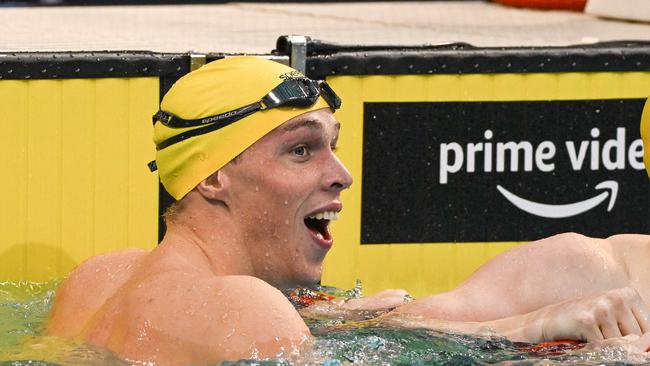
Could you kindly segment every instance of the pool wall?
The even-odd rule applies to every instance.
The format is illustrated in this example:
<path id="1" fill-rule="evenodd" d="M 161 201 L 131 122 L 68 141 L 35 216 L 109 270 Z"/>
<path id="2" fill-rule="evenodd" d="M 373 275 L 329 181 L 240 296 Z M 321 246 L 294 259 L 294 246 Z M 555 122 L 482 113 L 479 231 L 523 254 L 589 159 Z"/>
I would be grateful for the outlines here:
<path id="1" fill-rule="evenodd" d="M 285 37 L 280 37 L 276 52 L 264 56 L 302 68 L 309 77 L 326 79 L 344 100 L 337 117 L 343 125 L 337 153 L 355 176 L 354 186 L 343 194 L 344 211 L 333 227 L 336 243 L 325 263 L 323 284 L 349 288 L 361 279 L 365 293 L 396 287 L 406 288 L 416 296 L 452 288 L 488 259 L 518 244 L 564 231 L 575 231 L 599 237 L 625 232 L 650 233 L 650 192 L 642 161 L 639 126 L 644 102 L 650 91 L 650 43 L 626 42 L 574 47 L 530 48 L 476 48 L 466 44 L 414 47 L 364 47 L 330 44 L 309 40 L 298 47 Z M 127 247 L 153 248 L 164 231 L 159 214 L 171 201 L 145 165 L 154 158 L 150 118 L 163 94 L 180 75 L 225 54 L 77 53 L 16 53 L 0 57 L 0 107 L 5 135 L 1 147 L 6 163 L 0 185 L 7 197 L 0 209 L 0 236 L 0 280 L 41 280 L 63 276 L 81 261 L 93 255 Z"/>
<path id="2" fill-rule="evenodd" d="M 83 260 L 94 255 L 127 247 L 151 248 L 156 245 L 158 234 L 158 185 L 156 176 L 148 171 L 146 165 L 153 157 L 151 113 L 157 108 L 160 93 L 188 69 L 188 55 L 140 53 L 19 53 L 2 55 L 0 59 L 0 105 L 3 134 L 0 152 L 3 157 L 0 184 L 3 196 L 0 212 L 0 280 L 45 280 L 62 277 Z"/>

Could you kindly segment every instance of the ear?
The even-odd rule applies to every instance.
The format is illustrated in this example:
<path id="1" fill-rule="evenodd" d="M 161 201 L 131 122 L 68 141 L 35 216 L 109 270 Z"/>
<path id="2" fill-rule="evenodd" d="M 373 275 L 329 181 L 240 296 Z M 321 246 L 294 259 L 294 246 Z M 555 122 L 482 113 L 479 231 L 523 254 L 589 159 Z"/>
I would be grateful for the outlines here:
<path id="1" fill-rule="evenodd" d="M 211 202 L 218 201 L 228 204 L 228 196 L 230 184 L 227 174 L 220 170 L 215 172 L 202 181 L 196 186 L 197 190 L 206 200 Z"/>

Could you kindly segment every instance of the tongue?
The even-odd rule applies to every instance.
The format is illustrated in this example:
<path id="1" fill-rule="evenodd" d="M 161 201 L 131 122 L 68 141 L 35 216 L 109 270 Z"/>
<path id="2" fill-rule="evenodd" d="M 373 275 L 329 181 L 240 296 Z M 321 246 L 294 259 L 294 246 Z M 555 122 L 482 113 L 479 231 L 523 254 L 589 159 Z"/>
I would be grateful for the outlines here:
<path id="1" fill-rule="evenodd" d="M 313 232 L 317 236 L 322 239 L 327 240 L 331 238 L 328 225 L 328 220 L 306 219 L 305 223 L 309 230 Z"/>
<path id="2" fill-rule="evenodd" d="M 312 229 L 311 231 L 320 239 L 324 240 L 323 234 L 318 231 Z"/>

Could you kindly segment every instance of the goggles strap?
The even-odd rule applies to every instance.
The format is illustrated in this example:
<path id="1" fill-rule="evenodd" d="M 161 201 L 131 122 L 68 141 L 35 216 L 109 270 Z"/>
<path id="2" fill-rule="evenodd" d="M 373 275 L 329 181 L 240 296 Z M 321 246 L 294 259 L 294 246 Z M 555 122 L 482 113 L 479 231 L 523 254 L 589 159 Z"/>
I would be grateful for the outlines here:
<path id="1" fill-rule="evenodd" d="M 264 108 L 261 102 L 257 102 L 237 109 L 217 115 L 197 119 L 189 120 L 183 119 L 170 113 L 160 110 L 155 114 L 152 118 L 154 124 L 159 121 L 166 126 L 172 128 L 180 128 L 193 127 L 217 123 L 223 127 L 235 121 Z"/>
<path id="2" fill-rule="evenodd" d="M 160 110 L 152 117 L 154 125 L 158 120 L 164 125 L 171 128 L 182 128 L 202 126 L 202 127 L 180 133 L 157 144 L 156 149 L 161 150 L 169 146 L 189 138 L 214 131 L 229 125 L 249 115 L 258 111 L 285 105 L 292 105 L 298 107 L 306 107 L 315 103 L 319 95 L 323 97 L 333 111 L 339 108 L 341 104 L 341 100 L 326 82 L 318 82 L 307 79 L 287 79 L 259 101 L 237 109 L 217 115 L 191 120 L 186 120 L 167 112 Z M 291 83 L 297 84 L 302 94 L 284 100 L 280 95 L 290 95 Z"/>
<path id="3" fill-rule="evenodd" d="M 227 126 L 261 109 L 260 102 L 238 109 L 236 113 L 229 112 L 216 116 L 204 118 L 200 120 L 190 120 L 190 121 L 178 119 L 178 124 L 185 122 L 195 123 L 197 121 L 201 121 L 213 119 L 213 122 L 202 122 L 199 124 L 191 124 L 188 126 L 198 126 L 196 125 L 210 123 L 202 127 L 186 131 L 171 137 L 161 142 L 156 145 L 156 150 L 161 150 L 169 146 L 189 138 L 214 131 Z M 227 115 L 229 116 L 218 119 L 216 117 Z"/>

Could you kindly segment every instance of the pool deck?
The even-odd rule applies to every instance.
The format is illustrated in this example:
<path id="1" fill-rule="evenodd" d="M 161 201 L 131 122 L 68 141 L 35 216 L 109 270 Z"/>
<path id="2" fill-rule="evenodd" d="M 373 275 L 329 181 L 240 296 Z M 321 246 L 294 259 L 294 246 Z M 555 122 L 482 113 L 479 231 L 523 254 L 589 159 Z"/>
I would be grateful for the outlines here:
<path id="1" fill-rule="evenodd" d="M 207 5 L 86 6 L 40 7 L 0 7 L 0 52 L 29 51 L 145 50 L 164 52 L 185 52 L 268 53 L 273 49 L 278 36 L 288 34 L 308 35 L 315 39 L 345 44 L 374 45 L 412 45 L 465 42 L 478 46 L 558 46 L 616 40 L 650 40 L 650 23 L 609 20 L 582 13 L 563 11 L 546 11 L 512 8 L 480 1 L 444 1 L 428 2 L 311 3 L 234 3 Z"/>

